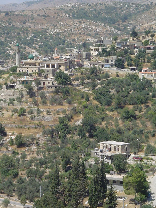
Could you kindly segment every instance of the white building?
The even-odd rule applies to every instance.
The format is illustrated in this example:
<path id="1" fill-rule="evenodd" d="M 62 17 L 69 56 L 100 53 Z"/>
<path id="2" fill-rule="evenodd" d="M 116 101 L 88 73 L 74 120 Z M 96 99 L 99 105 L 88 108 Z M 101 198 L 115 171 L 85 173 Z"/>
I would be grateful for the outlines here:
<path id="1" fill-rule="evenodd" d="M 100 142 L 99 145 L 100 146 L 99 149 L 97 148 L 94 149 L 94 151 L 91 151 L 91 156 L 95 157 L 99 157 L 100 160 L 103 160 L 108 163 L 112 163 L 111 162 L 113 155 L 122 154 L 123 154 L 128 158 L 130 155 L 130 144 L 128 143 L 123 142 L 109 141 L 103 141 L 105 142 Z"/>

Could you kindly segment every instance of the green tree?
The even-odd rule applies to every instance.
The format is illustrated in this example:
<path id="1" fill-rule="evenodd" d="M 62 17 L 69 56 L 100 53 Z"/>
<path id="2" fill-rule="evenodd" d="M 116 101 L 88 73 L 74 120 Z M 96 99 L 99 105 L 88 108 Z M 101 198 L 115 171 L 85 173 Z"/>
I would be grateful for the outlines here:
<path id="1" fill-rule="evenodd" d="M 97 208 L 99 199 L 98 195 L 99 196 L 97 184 L 98 184 L 98 179 L 96 175 L 91 181 L 89 188 L 89 197 L 88 202 L 91 208 Z"/>
<path id="2" fill-rule="evenodd" d="M 0 136 L 7 136 L 7 134 L 4 126 L 0 123 Z"/>
<path id="3" fill-rule="evenodd" d="M 150 204 L 145 204 L 140 207 L 144 208 L 155 208 Z"/>
<path id="4" fill-rule="evenodd" d="M 26 203 L 26 199 L 25 195 L 22 195 L 20 199 L 21 204 L 24 206 Z"/>
<path id="5" fill-rule="evenodd" d="M 7 180 L 3 183 L 4 189 L 4 193 L 8 195 L 6 196 L 12 196 L 15 188 L 15 186 L 11 177 L 7 178 Z"/>
<path id="6" fill-rule="evenodd" d="M 91 138 L 93 137 L 95 132 L 96 132 L 96 121 L 97 121 L 95 117 L 90 115 L 85 115 L 82 121 L 82 125 Z"/>
<path id="7" fill-rule="evenodd" d="M 152 39 L 152 41 L 155 35 L 153 32 L 150 36 Z"/>
<path id="8" fill-rule="evenodd" d="M 137 38 L 138 34 L 135 30 L 134 27 L 130 35 L 132 38 Z"/>
<path id="9" fill-rule="evenodd" d="M 126 194 L 135 194 L 135 198 L 139 201 L 143 201 L 147 198 L 148 194 L 149 185 L 147 180 L 146 177 L 145 172 L 138 166 L 134 166 L 136 167 L 132 167 L 128 175 L 124 177 L 123 184 L 124 190 Z"/>
<path id="10" fill-rule="evenodd" d="M 67 166 L 71 164 L 70 157 L 68 153 L 64 151 L 63 152 L 61 156 L 62 160 L 62 169 L 66 171 L 68 170 Z"/>
<path id="11" fill-rule="evenodd" d="M 145 33 L 146 37 L 147 36 L 152 32 L 150 30 L 146 30 Z"/>
<path id="12" fill-rule="evenodd" d="M 9 69 L 11 73 L 12 72 L 14 73 L 17 72 L 17 66 L 14 66 Z"/>
<path id="13" fill-rule="evenodd" d="M 156 153 L 156 147 L 151 145 L 152 144 L 147 144 L 145 151 L 145 155 L 155 155 Z"/>
<path id="14" fill-rule="evenodd" d="M 19 148 L 25 146 L 25 141 L 22 135 L 23 134 L 18 134 L 15 138 L 15 146 L 16 144 L 18 149 Z"/>
<path id="15" fill-rule="evenodd" d="M 154 60 L 151 64 L 152 69 L 156 69 L 156 60 Z"/>
<path id="16" fill-rule="evenodd" d="M 88 201 L 91 208 L 97 208 L 99 202 L 101 202 L 103 205 L 104 200 L 106 197 L 107 188 L 107 184 L 105 172 L 105 166 L 103 160 L 100 165 L 101 166 L 96 168 L 95 173 L 91 181 L 89 188 L 89 197 Z"/>
<path id="17" fill-rule="evenodd" d="M 149 45 L 149 40 L 145 40 L 143 43 L 144 47 L 145 46 Z"/>
<path id="18" fill-rule="evenodd" d="M 78 128 L 78 135 L 81 139 L 85 139 L 86 137 L 86 133 L 84 129 L 84 127 L 79 125 Z"/>
<path id="19" fill-rule="evenodd" d="M 3 154 L 0 158 L 0 172 L 1 176 L 5 176 L 4 177 L 11 175 L 12 177 L 14 173 L 14 171 L 17 171 L 18 174 L 17 167 L 17 165 L 13 157 L 11 156 L 9 156 L 5 154 Z"/>
<path id="20" fill-rule="evenodd" d="M 132 109 L 129 110 L 128 108 L 124 108 L 122 111 L 121 116 L 121 118 L 128 120 L 130 120 L 131 122 L 131 120 L 136 118 L 135 111 Z"/>
<path id="21" fill-rule="evenodd" d="M 117 199 L 116 192 L 114 190 L 112 184 L 110 188 L 110 189 L 107 194 L 106 207 L 109 208 L 116 208 L 117 206 Z"/>
<path id="22" fill-rule="evenodd" d="M 41 91 L 39 95 L 40 95 L 41 100 L 44 99 L 46 99 L 47 98 L 45 92 L 46 91 Z"/>
<path id="23" fill-rule="evenodd" d="M 123 69 L 124 67 L 124 60 L 120 58 L 117 58 L 115 61 L 115 65 L 118 69 L 119 68 Z"/>
<path id="24" fill-rule="evenodd" d="M 31 83 L 27 84 L 25 86 L 26 90 L 27 88 L 27 93 L 29 96 L 31 98 L 35 96 L 35 93 L 33 88 L 31 84 Z"/>
<path id="25" fill-rule="evenodd" d="M 18 116 L 24 116 L 26 112 L 26 109 L 22 107 L 21 106 L 18 112 Z"/>
<path id="26" fill-rule="evenodd" d="M 115 42 L 118 40 L 118 36 L 114 36 L 113 39 Z"/>
<path id="27" fill-rule="evenodd" d="M 2 203 L 4 207 L 6 207 L 7 208 L 10 203 L 9 199 L 7 198 L 5 198 Z"/>
<path id="28" fill-rule="evenodd" d="M 118 155 L 114 155 L 113 158 L 113 162 L 112 162 L 117 172 L 121 172 L 126 171 L 127 165 L 127 160 L 125 155 L 120 154 Z"/>
<path id="29" fill-rule="evenodd" d="M 87 178 L 84 163 L 80 161 L 79 157 L 75 157 L 73 162 L 72 165 L 72 169 L 71 174 L 69 174 L 68 180 L 66 184 L 65 185 L 66 189 L 65 190 L 65 200 L 67 203 L 68 207 L 74 207 L 78 208 L 79 204 L 81 204 L 84 197 L 86 193 L 87 189 Z"/>
<path id="30" fill-rule="evenodd" d="M 97 67 L 93 66 L 95 67 L 91 67 L 89 71 L 90 73 L 90 75 L 97 76 Z"/>
<path id="31" fill-rule="evenodd" d="M 70 76 L 62 71 L 58 71 L 60 72 L 56 72 L 55 79 L 56 80 L 58 84 L 62 85 L 66 85 L 71 84 L 71 80 Z"/>
<path id="32" fill-rule="evenodd" d="M 35 84 L 38 88 L 41 83 L 39 79 L 37 78 L 33 81 L 35 81 Z"/>
<path id="33" fill-rule="evenodd" d="M 67 136 L 70 132 L 70 127 L 68 119 L 64 116 L 65 117 L 60 117 L 59 119 L 59 123 L 56 127 L 55 130 L 56 128 L 56 133 L 57 133 L 60 139 L 62 139 L 63 142 L 64 138 L 65 140 Z"/>

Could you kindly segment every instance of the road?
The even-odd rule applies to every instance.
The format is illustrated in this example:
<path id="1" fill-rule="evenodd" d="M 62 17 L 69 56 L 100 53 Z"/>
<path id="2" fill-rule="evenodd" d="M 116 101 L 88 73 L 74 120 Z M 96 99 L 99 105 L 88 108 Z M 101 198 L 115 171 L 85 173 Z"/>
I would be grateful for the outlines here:
<path id="1" fill-rule="evenodd" d="M 152 176 L 151 175 L 148 179 L 149 183 L 150 181 L 151 196 L 149 200 L 150 201 L 153 203 L 153 206 L 156 206 L 156 175 Z"/>
<path id="2" fill-rule="evenodd" d="M 10 200 L 10 206 L 11 204 L 14 208 L 15 206 L 23 208 L 23 205 L 19 202 L 14 201 Z M 33 206 L 31 205 L 26 204 L 24 207 L 29 208 L 33 208 Z M 0 203 L 2 203 L 4 199 L 5 198 L 0 198 Z"/>

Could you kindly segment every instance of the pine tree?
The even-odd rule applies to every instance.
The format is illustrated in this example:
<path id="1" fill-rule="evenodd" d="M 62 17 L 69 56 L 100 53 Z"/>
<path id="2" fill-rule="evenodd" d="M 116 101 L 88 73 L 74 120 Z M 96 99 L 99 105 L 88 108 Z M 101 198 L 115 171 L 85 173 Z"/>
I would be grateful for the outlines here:
<path id="1" fill-rule="evenodd" d="M 117 199 L 116 192 L 114 190 L 112 184 L 111 187 L 109 191 L 108 192 L 107 196 L 108 198 L 106 202 L 106 207 L 109 208 L 116 208 L 117 204 Z"/>
<path id="2" fill-rule="evenodd" d="M 97 187 L 98 181 L 97 176 L 95 176 L 92 180 L 89 187 L 89 197 L 88 202 L 91 208 L 97 208 L 99 199 L 99 190 L 98 185 Z"/>
<path id="3" fill-rule="evenodd" d="M 91 207 L 92 208 L 98 207 L 97 206 L 99 201 L 100 202 L 103 204 L 105 197 L 106 199 L 107 186 L 107 182 L 105 172 L 104 162 L 101 162 L 101 166 L 97 168 L 95 175 L 92 180 L 89 188 L 89 203 Z"/>
<path id="4" fill-rule="evenodd" d="M 107 183 L 105 171 L 104 163 L 102 160 L 101 164 L 101 168 L 100 166 L 98 177 L 99 185 L 100 200 L 103 205 L 104 198 L 105 199 L 106 198 L 107 188 Z"/>
<path id="5" fill-rule="evenodd" d="M 71 174 L 70 172 L 67 183 L 65 185 L 65 189 L 64 187 L 65 193 L 65 198 L 66 204 L 70 207 L 75 207 L 77 208 L 82 201 L 85 195 L 87 188 L 87 178 L 85 170 L 85 167 L 83 162 L 80 162 L 79 157 L 76 157 L 73 162 Z"/>

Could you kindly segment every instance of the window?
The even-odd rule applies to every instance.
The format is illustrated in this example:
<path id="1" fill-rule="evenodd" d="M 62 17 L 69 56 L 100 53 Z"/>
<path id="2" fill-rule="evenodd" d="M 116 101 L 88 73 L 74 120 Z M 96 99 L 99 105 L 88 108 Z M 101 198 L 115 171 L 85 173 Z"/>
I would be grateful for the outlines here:
<path id="1" fill-rule="evenodd" d="M 116 183 L 116 180 L 113 180 L 113 184 Z"/>
<path id="2" fill-rule="evenodd" d="M 32 71 L 33 73 L 33 70 Z"/>
<path id="3" fill-rule="evenodd" d="M 116 151 L 116 146 L 114 146 L 114 151 Z"/>
<path id="4" fill-rule="evenodd" d="M 123 184 L 123 181 L 120 181 L 120 184 Z"/>

